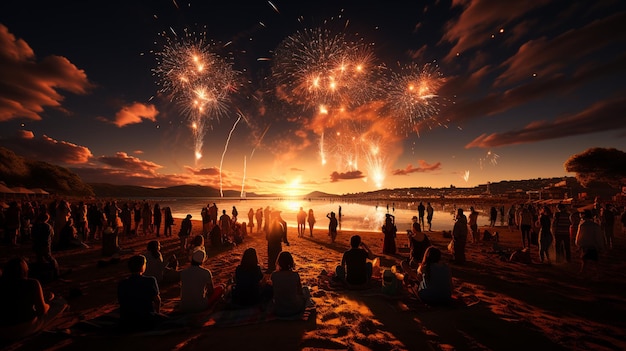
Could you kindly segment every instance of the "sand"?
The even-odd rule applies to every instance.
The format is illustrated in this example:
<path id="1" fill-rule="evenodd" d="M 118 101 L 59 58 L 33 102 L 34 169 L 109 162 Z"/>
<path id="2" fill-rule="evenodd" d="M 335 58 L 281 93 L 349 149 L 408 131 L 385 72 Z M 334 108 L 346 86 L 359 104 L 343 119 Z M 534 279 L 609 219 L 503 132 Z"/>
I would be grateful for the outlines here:
<path id="1" fill-rule="evenodd" d="M 293 253 L 302 281 L 311 288 L 315 311 L 308 320 L 277 320 L 261 323 L 225 327 L 215 326 L 178 330 L 160 335 L 105 335 L 72 333 L 70 327 L 82 320 L 89 320 L 101 316 L 116 308 L 116 283 L 127 274 L 125 261 L 134 253 L 143 253 L 147 242 L 155 237 L 141 237 L 121 242 L 121 246 L 132 251 L 122 255 L 120 263 L 98 268 L 97 261 L 101 259 L 99 243 L 88 249 L 59 252 L 55 255 L 63 269 L 71 269 L 65 280 L 44 285 L 43 289 L 68 298 L 70 309 L 48 331 L 11 344 L 0 345 L 9 350 L 84 350 L 123 350 L 138 348 L 153 350 L 240 350 L 252 348 L 259 350 L 626 350 L 625 324 L 626 301 L 623 297 L 626 290 L 625 237 L 621 232 L 617 234 L 615 247 L 601 259 L 602 275 L 595 280 L 578 275 L 580 260 L 576 252 L 571 263 L 546 265 L 538 263 L 538 248 L 532 247 L 533 265 L 501 261 L 501 256 L 493 252 L 493 242 L 468 243 L 467 264 L 462 266 L 451 264 L 456 301 L 452 306 L 434 307 L 424 305 L 406 289 L 394 296 L 385 295 L 375 287 L 366 291 L 333 290 L 318 277 L 323 270 L 333 271 L 347 247 L 352 232 L 340 231 L 336 244 L 331 244 L 325 228 L 319 223 L 312 237 L 297 238 L 296 227 L 289 227 L 290 246 L 282 248 Z M 262 263 L 266 264 L 267 251 L 264 234 L 250 233 L 243 244 L 229 249 L 208 248 L 209 258 L 205 264 L 213 273 L 216 282 L 226 282 L 239 262 L 242 252 L 249 247 L 256 247 Z M 405 228 L 399 228 L 397 242 L 400 252 L 395 256 L 382 255 L 382 234 L 375 232 L 358 232 L 380 258 L 382 269 L 398 264 L 407 256 Z M 507 251 L 519 247 L 519 233 L 503 227 L 481 228 L 500 233 L 500 246 Z M 440 232 L 427 232 L 432 242 L 444 252 L 444 258 L 448 263 L 451 255 L 444 250 L 448 242 Z M 165 256 L 178 250 L 178 239 L 174 238 L 160 238 Z M 161 286 L 162 297 L 165 302 L 178 298 L 178 285 Z M 194 220 L 194 233 L 200 233 L 201 223 Z M 9 247 L 1 247 L 2 257 L 7 258 Z M 25 247 L 18 250 L 30 257 L 30 249 Z M 72 296 L 78 289 L 83 295 Z M 183 267 L 189 263 L 183 259 Z"/>

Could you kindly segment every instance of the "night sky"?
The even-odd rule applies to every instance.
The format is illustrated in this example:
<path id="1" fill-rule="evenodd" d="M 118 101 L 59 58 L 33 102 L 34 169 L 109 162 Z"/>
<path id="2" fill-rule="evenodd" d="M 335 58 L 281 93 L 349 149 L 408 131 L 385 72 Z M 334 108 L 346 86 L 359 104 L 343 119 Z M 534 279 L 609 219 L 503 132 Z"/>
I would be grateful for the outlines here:
<path id="1" fill-rule="evenodd" d="M 198 184 L 248 192 L 296 195 L 316 190 L 339 194 L 402 187 L 471 187 L 489 182 L 569 176 L 562 165 L 571 156 L 592 147 L 611 147 L 626 151 L 626 3 L 622 1 L 527 1 L 473 0 L 439 1 L 141 1 L 4 1 L 0 5 L 0 145 L 21 155 L 68 167 L 85 181 L 160 187 L 184 184 Z M 197 49 L 215 61 L 183 84 L 182 74 L 190 52 Z M 203 98 L 202 110 L 196 105 L 199 89 L 191 83 L 210 89 L 214 98 Z M 193 127 L 194 121 L 203 127 L 201 134 Z"/>

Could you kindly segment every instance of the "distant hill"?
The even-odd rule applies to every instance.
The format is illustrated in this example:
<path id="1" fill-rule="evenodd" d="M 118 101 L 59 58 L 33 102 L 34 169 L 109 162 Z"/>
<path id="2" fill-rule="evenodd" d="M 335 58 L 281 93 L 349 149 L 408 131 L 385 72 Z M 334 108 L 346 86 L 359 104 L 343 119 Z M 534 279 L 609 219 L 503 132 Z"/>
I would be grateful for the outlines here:
<path id="1" fill-rule="evenodd" d="M 211 187 L 199 185 L 183 185 L 161 188 L 150 188 L 138 186 L 126 185 L 116 185 L 104 183 L 89 183 L 97 197 L 111 197 L 116 198 L 139 197 L 144 197 L 148 198 L 153 197 L 220 197 L 220 190 Z M 223 190 L 224 197 L 239 197 L 241 192 L 233 190 Z M 246 197 L 253 197 L 257 195 L 248 193 Z"/>
<path id="2" fill-rule="evenodd" d="M 20 186 L 28 188 L 41 188 L 52 194 L 75 196 L 93 196 L 94 192 L 87 184 L 83 183 L 80 177 L 66 168 L 40 161 L 27 159 L 6 148 L 0 147 L 0 180 L 4 181 L 7 186 L 11 187 Z"/>

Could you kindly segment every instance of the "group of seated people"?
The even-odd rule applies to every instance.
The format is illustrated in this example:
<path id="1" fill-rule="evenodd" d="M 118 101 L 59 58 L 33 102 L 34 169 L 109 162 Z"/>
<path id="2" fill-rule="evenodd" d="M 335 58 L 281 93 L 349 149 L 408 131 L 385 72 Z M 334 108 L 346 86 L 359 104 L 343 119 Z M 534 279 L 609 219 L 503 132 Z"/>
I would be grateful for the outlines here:
<path id="1" fill-rule="evenodd" d="M 161 302 L 159 284 L 180 283 L 180 298 L 179 311 L 183 313 L 195 313 L 210 310 L 224 295 L 229 294 L 232 305 L 245 307 L 269 303 L 272 313 L 278 316 L 291 316 L 303 312 L 310 297 L 308 287 L 303 286 L 299 275 L 295 270 L 294 258 L 289 251 L 281 251 L 276 261 L 276 269 L 266 280 L 254 248 L 247 248 L 234 272 L 232 287 L 214 283 L 211 271 L 202 266 L 207 257 L 203 238 L 200 234 L 192 242 L 189 252 L 190 264 L 187 268 L 180 270 L 175 255 L 164 261 L 159 241 L 155 240 L 148 243 L 146 255 L 134 255 L 128 261 L 129 276 L 118 283 L 118 297 L 121 327 L 125 330 L 150 330 L 171 318 L 161 312 Z M 0 279 L 0 338 L 19 337 L 34 333 L 42 329 L 48 321 L 68 306 L 59 299 L 45 298 L 38 280 L 28 278 L 28 264 L 24 258 L 17 258 L 8 262 Z M 430 244 L 427 236 L 420 231 L 419 224 L 415 223 L 408 236 L 411 246 L 410 258 L 402 263 L 405 283 L 418 283 L 417 296 L 427 304 L 449 303 L 452 293 L 452 283 L 450 269 L 441 262 L 441 251 Z M 350 239 L 351 248 L 344 252 L 341 263 L 335 270 L 336 277 L 350 288 L 357 288 L 368 284 L 372 278 L 374 254 L 357 234 Z"/>

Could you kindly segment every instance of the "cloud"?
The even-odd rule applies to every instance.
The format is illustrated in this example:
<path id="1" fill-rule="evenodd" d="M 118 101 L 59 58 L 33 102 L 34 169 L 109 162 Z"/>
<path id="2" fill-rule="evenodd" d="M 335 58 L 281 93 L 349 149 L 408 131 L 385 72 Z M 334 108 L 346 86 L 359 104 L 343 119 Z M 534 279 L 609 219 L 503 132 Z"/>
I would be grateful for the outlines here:
<path id="1" fill-rule="evenodd" d="M 214 167 L 197 169 L 193 168 L 189 166 L 186 166 L 185 169 L 189 172 L 196 176 L 219 176 L 220 174 L 220 170 L 218 167 Z"/>
<path id="2" fill-rule="evenodd" d="M 65 90 L 75 94 L 84 94 L 93 87 L 84 71 L 79 69 L 66 58 L 58 56 L 48 56 L 39 61 L 36 60 L 34 52 L 24 40 L 16 38 L 4 25 L 0 24 L 0 122 L 6 121 L 17 118 L 26 118 L 32 120 L 42 120 L 41 114 L 46 107 L 60 107 L 64 98 L 57 90 Z"/>
<path id="3" fill-rule="evenodd" d="M 32 131 L 23 130 L 19 130 L 14 137 L 2 139 L 2 144 L 16 153 L 27 158 L 38 160 L 54 164 L 82 164 L 87 163 L 92 156 L 93 156 L 89 148 L 71 143 L 66 141 L 58 141 L 46 135 L 37 138 Z"/>
<path id="4" fill-rule="evenodd" d="M 115 120 L 110 122 L 121 128 L 131 124 L 136 124 L 141 123 L 144 119 L 154 122 L 156 121 L 156 117 L 159 112 L 154 105 L 150 104 L 145 104 L 137 102 L 132 103 L 132 104 L 122 107 L 122 109 L 116 113 Z M 107 119 L 101 118 L 103 120 L 108 121 Z"/>
<path id="5" fill-rule="evenodd" d="M 535 74 L 540 77 L 550 76 L 554 74 L 561 74 L 565 66 L 576 64 L 577 60 L 588 57 L 592 53 L 596 53 L 606 47 L 626 41 L 622 33 L 626 31 L 626 13 L 618 13 L 603 19 L 594 21 L 579 29 L 570 30 L 554 38 L 544 37 L 529 41 L 520 46 L 516 54 L 505 61 L 502 66 L 507 68 L 497 79 L 496 85 L 505 85 L 528 79 Z"/>
<path id="6" fill-rule="evenodd" d="M 120 168 L 96 167 L 79 167 L 69 169 L 79 175 L 84 182 L 89 183 L 107 183 L 121 185 L 133 185 L 138 186 L 159 188 L 186 184 L 190 184 L 193 182 L 191 178 L 185 175 L 167 174 L 153 174 L 139 173 Z"/>
<path id="7" fill-rule="evenodd" d="M 290 170 L 290 171 L 297 172 L 303 172 L 306 170 L 299 168 L 295 167 L 291 167 Z"/>
<path id="8" fill-rule="evenodd" d="M 463 8 L 461 15 L 456 19 L 446 24 L 442 41 L 453 43 L 453 47 L 443 60 L 450 62 L 458 53 L 462 54 L 477 47 L 484 45 L 486 40 L 490 40 L 492 34 L 509 24 L 514 23 L 519 18 L 532 11 L 549 3 L 549 0 L 538 0 L 530 2 L 512 2 L 496 0 L 455 0 L 453 3 L 453 8 L 458 6 Z"/>
<path id="9" fill-rule="evenodd" d="M 419 172 L 419 173 L 436 171 L 441 169 L 441 164 L 442 163 L 438 162 L 432 165 L 427 163 L 423 160 L 419 160 L 419 167 L 414 168 L 412 164 L 408 164 L 405 169 L 397 169 L 392 171 L 392 175 L 410 175 L 408 174 Z"/>
<path id="10" fill-rule="evenodd" d="M 525 128 L 501 133 L 483 134 L 478 137 L 464 147 L 467 149 L 475 147 L 486 148 L 509 145 L 536 142 L 540 141 L 560 138 L 569 136 L 611 131 L 626 131 L 626 119 L 623 118 L 623 114 L 626 109 L 626 98 L 623 97 L 626 92 L 622 91 L 620 97 L 605 101 L 595 103 L 584 110 L 573 115 L 557 119 L 553 121 L 538 121 L 528 124 Z"/>
<path id="11" fill-rule="evenodd" d="M 343 173 L 340 173 L 336 171 L 332 172 L 330 176 L 331 180 L 332 183 L 342 180 L 359 179 L 364 178 L 364 176 L 362 172 L 358 170 L 354 171 L 351 171 Z"/>
<path id="12" fill-rule="evenodd" d="M 157 170 L 163 167 L 153 162 L 145 161 L 133 156 L 131 156 L 124 152 L 118 152 L 113 156 L 101 156 L 96 158 L 97 161 L 111 167 L 121 169 L 128 172 L 139 173 L 152 176 L 156 175 Z"/>

